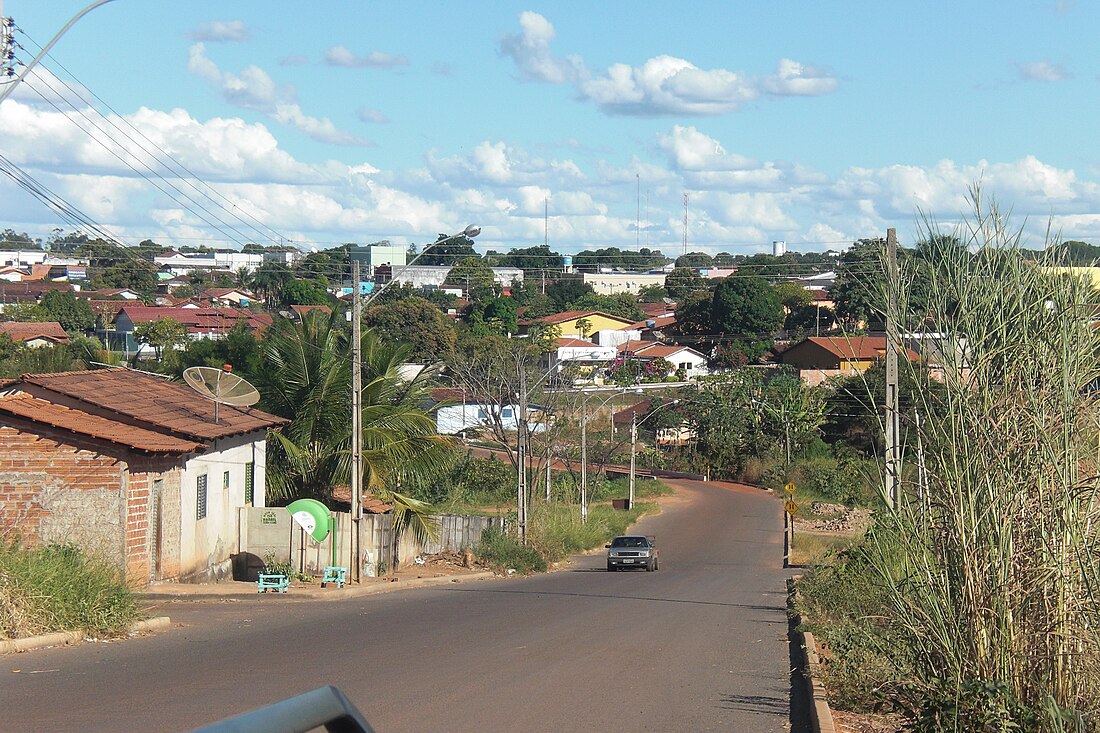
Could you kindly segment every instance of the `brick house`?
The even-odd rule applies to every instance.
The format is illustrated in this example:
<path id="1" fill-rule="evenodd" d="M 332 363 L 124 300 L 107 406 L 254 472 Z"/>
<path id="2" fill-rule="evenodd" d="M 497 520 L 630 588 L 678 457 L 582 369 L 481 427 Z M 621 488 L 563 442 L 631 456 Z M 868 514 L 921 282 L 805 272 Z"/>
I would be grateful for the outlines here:
<path id="1" fill-rule="evenodd" d="M 121 565 L 134 586 L 156 580 L 204 581 L 229 574 L 231 556 L 238 551 L 238 508 L 246 505 L 264 506 L 266 432 L 286 421 L 265 413 L 222 405 L 215 423 L 213 404 L 186 386 L 127 369 L 103 370 L 24 376 L 0 383 L 0 537 L 19 536 L 26 544 L 72 543 Z"/>

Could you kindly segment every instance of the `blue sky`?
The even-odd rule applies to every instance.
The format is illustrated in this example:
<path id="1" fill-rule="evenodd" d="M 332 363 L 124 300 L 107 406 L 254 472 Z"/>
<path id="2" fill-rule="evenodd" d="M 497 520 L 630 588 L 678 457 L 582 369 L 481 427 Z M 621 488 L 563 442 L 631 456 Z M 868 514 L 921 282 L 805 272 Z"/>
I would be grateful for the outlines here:
<path id="1" fill-rule="evenodd" d="M 897 227 L 903 243 L 914 239 L 919 211 L 949 226 L 965 212 L 967 189 L 979 179 L 1039 247 L 1049 219 L 1064 237 L 1100 242 L 1100 158 L 1093 131 L 1100 85 L 1100 54 L 1091 35 L 1100 24 L 1100 4 L 1081 2 L 797 2 L 313 3 L 114 0 L 81 20 L 56 46 L 47 65 L 0 106 L 0 153 L 126 242 L 232 245 L 283 238 L 309 248 L 351 241 L 423 242 L 473 223 L 483 226 L 479 249 L 549 243 L 565 253 L 589 247 L 648 245 L 676 255 L 683 245 L 683 193 L 689 193 L 688 247 L 694 251 L 763 252 L 778 238 L 796 251 L 824 250 Z M 4 0 L 2 13 L 14 17 L 26 60 L 87 2 Z M 0 224 L 42 237 L 65 222 L 5 179 L 0 182 Z M 56 78 L 99 96 L 82 103 Z M 111 131 L 87 135 L 93 122 Z"/>

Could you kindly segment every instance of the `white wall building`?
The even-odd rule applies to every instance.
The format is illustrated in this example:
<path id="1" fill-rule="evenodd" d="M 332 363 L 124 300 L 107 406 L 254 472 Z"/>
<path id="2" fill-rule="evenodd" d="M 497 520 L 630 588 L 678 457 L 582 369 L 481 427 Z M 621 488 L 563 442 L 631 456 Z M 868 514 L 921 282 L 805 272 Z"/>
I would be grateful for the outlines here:
<path id="1" fill-rule="evenodd" d="M 625 292 L 637 295 L 643 287 L 656 285 L 663 287 L 667 274 L 663 273 L 583 273 L 583 282 L 591 286 L 597 293 L 605 295 L 612 295 Z"/>

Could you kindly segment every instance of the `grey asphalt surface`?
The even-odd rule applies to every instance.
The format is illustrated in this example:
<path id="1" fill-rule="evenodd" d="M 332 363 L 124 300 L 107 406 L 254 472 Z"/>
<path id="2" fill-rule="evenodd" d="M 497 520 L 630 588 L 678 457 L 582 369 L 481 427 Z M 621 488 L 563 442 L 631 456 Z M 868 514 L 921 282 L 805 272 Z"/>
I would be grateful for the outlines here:
<path id="1" fill-rule="evenodd" d="M 542 576 L 479 581 L 331 602 L 286 600 L 271 594 L 247 600 L 168 603 L 156 609 L 184 626 L 147 638 L 25 653 L 0 657 L 0 731 L 183 731 L 330 683 L 342 688 L 379 733 L 411 731 L 788 731 L 790 686 L 780 504 L 763 492 L 691 482 L 671 482 L 680 489 L 661 514 L 642 521 L 635 531 L 657 536 L 662 558 L 659 572 L 607 573 L 602 554 L 577 558 L 571 569 Z"/>

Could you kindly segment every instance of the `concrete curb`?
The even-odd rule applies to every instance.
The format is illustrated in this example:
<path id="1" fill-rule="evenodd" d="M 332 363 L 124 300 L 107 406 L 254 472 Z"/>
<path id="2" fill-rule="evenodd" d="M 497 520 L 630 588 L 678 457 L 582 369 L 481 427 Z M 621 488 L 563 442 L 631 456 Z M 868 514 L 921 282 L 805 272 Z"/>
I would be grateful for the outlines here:
<path id="1" fill-rule="evenodd" d="M 821 664 L 813 634 L 809 632 L 800 632 L 802 639 L 803 663 L 805 667 L 805 676 L 811 697 L 811 703 L 810 712 L 812 729 L 817 733 L 837 733 L 830 708 L 828 704 L 824 685 L 820 682 L 821 672 Z"/>
<path id="2" fill-rule="evenodd" d="M 347 585 L 343 588 L 322 589 L 312 586 L 307 587 L 291 586 L 288 593 L 266 593 L 262 594 L 251 591 L 218 589 L 215 585 L 192 592 L 178 593 L 155 592 L 141 593 L 140 600 L 147 602 L 179 601 L 248 600 L 264 597 L 277 598 L 290 601 L 322 600 L 327 601 L 347 600 L 372 595 L 397 591 L 406 588 L 427 587 L 500 577 L 490 570 L 461 575 L 420 578 L 414 578 L 396 582 L 372 583 L 362 586 Z M 256 583 L 251 583 L 253 589 Z"/>
<path id="3" fill-rule="evenodd" d="M 82 641 L 85 636 L 84 632 L 78 631 L 68 631 L 66 632 L 57 632 L 11 640 L 0 641 L 0 655 L 24 651 L 29 651 L 49 647 L 66 645 Z M 170 617 L 162 616 L 136 622 L 129 627 L 128 633 L 153 632 L 168 629 L 171 624 Z"/>

